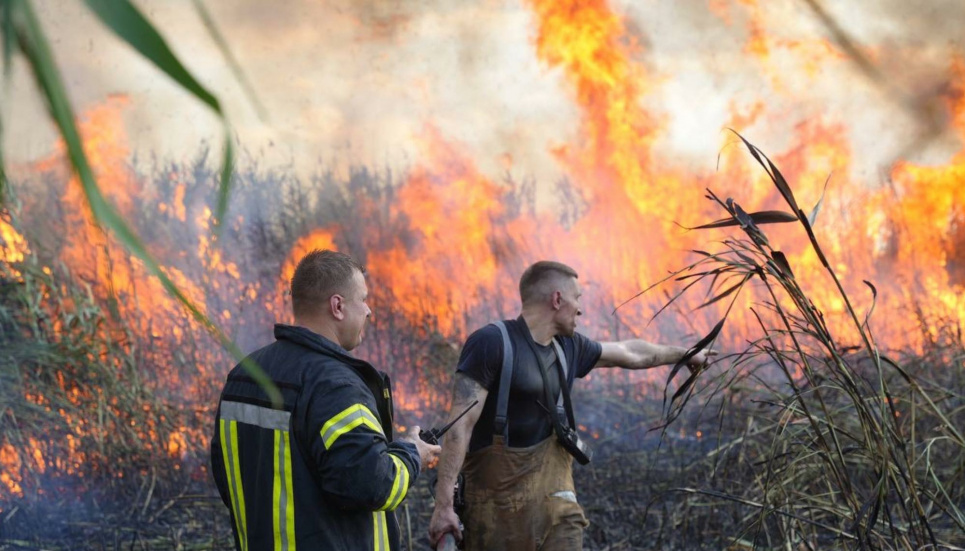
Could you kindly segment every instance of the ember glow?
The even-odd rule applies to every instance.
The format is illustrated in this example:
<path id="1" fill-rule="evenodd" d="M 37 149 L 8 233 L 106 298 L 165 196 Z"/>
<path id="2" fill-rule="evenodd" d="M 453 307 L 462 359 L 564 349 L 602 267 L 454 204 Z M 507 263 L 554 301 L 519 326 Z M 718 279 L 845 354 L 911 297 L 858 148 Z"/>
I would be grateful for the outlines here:
<path id="1" fill-rule="evenodd" d="M 467 334 L 495 317 L 516 315 L 516 281 L 525 266 L 539 259 L 557 259 L 575 266 L 584 289 L 584 332 L 599 339 L 632 337 L 692 345 L 719 319 L 724 303 L 692 313 L 703 297 L 695 296 L 651 322 L 673 288 L 654 290 L 611 315 L 614 307 L 688 262 L 687 250 L 708 248 L 726 234 L 683 230 L 722 217 L 722 212 L 702 196 L 705 188 L 735 199 L 748 211 L 786 209 L 768 179 L 724 133 L 718 171 L 697 170 L 675 162 L 659 145 L 667 139 L 670 120 L 647 103 L 664 83 L 643 61 L 648 48 L 605 0 L 530 0 L 534 52 L 545 70 L 559 76 L 577 116 L 572 137 L 544 145 L 566 177 L 555 187 L 526 188 L 513 173 L 490 175 L 482 167 L 501 163 L 474 157 L 471 149 L 428 120 L 418 140 L 419 152 L 406 174 L 378 199 L 348 185 L 344 207 L 357 215 L 351 223 L 321 219 L 286 243 L 275 265 L 214 240 L 209 197 L 215 186 L 212 170 L 175 164 L 154 182 L 133 171 L 121 116 L 130 101 L 116 96 L 84 114 L 81 127 L 88 154 L 103 191 L 129 221 L 147 218 L 164 222 L 143 237 L 168 274 L 193 302 L 247 350 L 264 343 L 272 321 L 291 322 L 285 290 L 298 258 L 313 248 L 339 248 L 359 256 L 368 268 L 376 334 L 395 333 L 411 337 L 405 349 L 366 341 L 359 354 L 372 359 L 389 360 L 401 416 L 444 410 L 449 381 L 427 381 L 420 376 L 428 352 L 410 341 L 435 345 L 434 353 L 450 358 Z M 95 408 L 118 408 L 105 389 L 59 380 L 69 408 L 57 408 L 37 392 L 26 388 L 24 400 L 62 419 L 67 434 L 0 443 L 0 497 L 23 496 L 32 479 L 53 471 L 80 478 L 103 463 L 89 443 L 129 437 L 130 445 L 178 459 L 203 456 L 216 391 L 232 361 L 121 245 L 93 224 L 78 183 L 71 178 L 55 199 L 64 235 L 42 272 L 88 289 L 92 302 L 111 315 L 86 338 L 126 344 L 130 359 L 103 356 L 123 386 L 149 389 L 158 402 L 145 402 L 143 416 L 119 415 L 125 427 L 95 422 Z M 940 167 L 898 162 L 878 181 L 856 181 L 849 122 L 816 116 L 795 126 L 777 150 L 757 142 L 783 172 L 806 211 L 824 197 L 815 232 L 861 313 L 870 309 L 871 297 L 861 280 L 872 281 L 880 292 L 872 325 L 878 340 L 893 349 L 919 350 L 934 337 L 938 320 L 963 321 L 965 273 L 965 148 Z M 747 1 L 734 8 L 715 0 L 708 4 L 724 22 L 741 13 L 750 30 L 744 52 L 758 61 L 765 80 L 782 83 L 779 71 L 789 58 L 806 81 L 825 63 L 848 64 L 848 56 L 829 40 L 791 41 L 770 35 L 757 2 Z M 785 253 L 798 278 L 844 342 L 850 338 L 843 302 L 797 226 L 767 228 L 773 244 Z M 261 239 L 268 251 L 276 244 L 269 226 L 290 223 L 287 212 L 260 212 L 255 206 L 232 210 L 224 239 Z M 0 213 L 0 277 L 15 282 L 36 248 L 8 215 Z M 960 143 L 965 139 L 965 62 L 958 58 L 948 66 L 948 86 L 939 100 Z M 757 326 L 747 308 L 763 297 L 745 295 L 731 315 L 717 348 L 738 350 Z M 764 97 L 730 109 L 729 125 L 741 133 L 776 117 Z M 73 332 L 69 314 L 81 306 L 53 286 L 40 302 L 59 332 Z M 32 166 L 30 171 L 67 180 L 61 152 Z M 48 204 L 27 204 L 24 216 L 39 216 Z M 661 370 L 634 375 L 636 382 L 666 375 Z M 129 363 L 151 368 L 135 381 Z M 507 143 L 504 166 L 512 168 L 513 143 Z M 621 398 L 642 399 L 635 390 L 619 389 Z M 775 85 L 787 97 L 801 92 Z M 606 382 L 608 372 L 589 379 Z M 586 427 L 595 436 L 601 427 Z"/>

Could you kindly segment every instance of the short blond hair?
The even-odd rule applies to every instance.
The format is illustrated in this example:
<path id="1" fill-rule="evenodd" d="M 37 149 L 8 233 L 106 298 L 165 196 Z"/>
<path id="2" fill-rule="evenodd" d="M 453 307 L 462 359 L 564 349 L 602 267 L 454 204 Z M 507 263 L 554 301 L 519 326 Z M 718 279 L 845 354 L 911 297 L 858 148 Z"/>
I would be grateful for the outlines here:
<path id="1" fill-rule="evenodd" d="M 349 255 L 336 251 L 315 249 L 304 256 L 299 262 L 291 280 L 291 291 L 293 312 L 296 318 L 310 317 L 316 314 L 332 295 L 347 292 L 348 286 L 356 272 L 365 274 L 365 268 Z"/>
<path id="2" fill-rule="evenodd" d="M 551 283 L 560 278 L 578 278 L 577 272 L 572 268 L 562 263 L 553 261 L 539 261 L 528 267 L 522 275 L 519 284 L 520 297 L 523 305 L 549 297 L 546 295 L 554 289 L 548 289 L 546 284 Z"/>

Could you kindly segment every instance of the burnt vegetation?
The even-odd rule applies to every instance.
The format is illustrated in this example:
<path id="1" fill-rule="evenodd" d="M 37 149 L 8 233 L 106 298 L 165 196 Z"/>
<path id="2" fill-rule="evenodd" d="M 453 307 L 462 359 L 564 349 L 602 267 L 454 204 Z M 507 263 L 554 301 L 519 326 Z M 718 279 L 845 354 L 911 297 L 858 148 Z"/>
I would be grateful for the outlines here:
<path id="1" fill-rule="evenodd" d="M 710 290 L 709 303 L 730 304 L 752 284 L 757 292 L 755 339 L 695 376 L 675 365 L 663 386 L 620 372 L 577 386 L 574 403 L 597 454 L 589 466 L 575 469 L 577 490 L 591 522 L 586 543 L 588 549 L 965 549 L 965 353 L 958 319 L 919 319 L 928 344 L 920 354 L 891 350 L 874 339 L 873 312 L 855 312 L 841 285 L 836 285 L 854 320 L 850 334 L 832 334 L 781 251 L 771 248 L 764 227 L 772 223 L 798 224 L 821 259 L 824 255 L 811 229 L 816 220 L 800 208 L 782 175 L 758 149 L 745 145 L 767 171 L 788 207 L 782 212 L 746 213 L 735 200 L 708 195 L 721 208 L 722 218 L 701 228 L 730 228 L 719 252 L 695 252 L 696 261 L 668 278 L 681 289 L 690 284 Z M 207 439 L 220 385 L 233 360 L 194 320 L 163 304 L 141 280 L 112 281 L 111 273 L 139 273 L 137 263 L 97 232 L 87 234 L 89 259 L 103 270 L 79 274 L 61 254 L 78 232 L 60 200 L 67 182 L 63 174 L 53 169 L 15 187 L 21 196 L 7 199 L 3 220 L 29 239 L 31 253 L 0 268 L 0 547 L 123 549 L 174 548 L 221 549 L 233 546 L 228 518 L 207 472 Z M 419 239 L 391 209 L 404 174 L 356 166 L 345 175 L 324 169 L 303 183 L 282 169 L 262 169 L 250 158 L 237 173 L 221 236 L 215 241 L 203 223 L 217 199 L 216 172 L 204 151 L 191 163 L 152 162 L 141 180 L 147 183 L 128 218 L 149 241 L 150 252 L 192 284 L 206 310 L 246 352 L 269 342 L 271 322 L 283 311 L 277 272 L 298 240 L 318 228 L 335 228 L 334 245 L 364 260 L 370 243 Z M 440 332 L 431 315 L 413 324 L 372 281 L 374 319 L 359 355 L 392 372 L 395 386 L 420 399 L 418 407 L 398 412 L 398 424 L 441 425 L 460 342 Z M 431 499 L 423 478 L 412 491 L 399 514 L 407 549 L 425 549 Z M 509 218 L 534 210 L 534 182 L 504 181 Z M 447 306 L 476 324 L 513 313 L 515 302 L 502 296 L 469 312 Z M 565 226 L 586 207 L 577 189 L 561 181 L 564 219 Z M 514 263 L 512 245 L 493 241 L 494 255 Z M 618 310 L 611 334 L 622 332 Z M 838 279 L 826 261 L 827 277 Z"/>

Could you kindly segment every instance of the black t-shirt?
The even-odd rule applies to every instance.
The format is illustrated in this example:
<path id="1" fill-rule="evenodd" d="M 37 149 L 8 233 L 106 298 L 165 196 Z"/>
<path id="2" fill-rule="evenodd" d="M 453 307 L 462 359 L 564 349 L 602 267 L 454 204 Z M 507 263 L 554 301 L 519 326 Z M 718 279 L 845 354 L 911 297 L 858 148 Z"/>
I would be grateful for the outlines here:
<path id="1" fill-rule="evenodd" d="M 509 447 L 527 447 L 537 444 L 552 434 L 553 426 L 550 416 L 537 402 L 542 403 L 553 412 L 560 393 L 558 361 L 552 344 L 544 346 L 534 342 L 534 347 L 548 365 L 547 380 L 553 402 L 546 405 L 540 365 L 527 341 L 531 339 L 528 328 L 521 318 L 505 321 L 515 357 L 507 415 Z M 503 342 L 500 330 L 494 325 L 490 324 L 474 332 L 466 341 L 459 360 L 457 371 L 467 375 L 489 391 L 480 418 L 473 431 L 469 451 L 475 451 L 492 444 L 496 403 L 499 392 L 503 355 Z M 567 383 L 570 390 L 576 377 L 585 377 L 599 360 L 602 350 L 601 344 L 576 332 L 572 337 L 557 336 L 567 361 Z"/>

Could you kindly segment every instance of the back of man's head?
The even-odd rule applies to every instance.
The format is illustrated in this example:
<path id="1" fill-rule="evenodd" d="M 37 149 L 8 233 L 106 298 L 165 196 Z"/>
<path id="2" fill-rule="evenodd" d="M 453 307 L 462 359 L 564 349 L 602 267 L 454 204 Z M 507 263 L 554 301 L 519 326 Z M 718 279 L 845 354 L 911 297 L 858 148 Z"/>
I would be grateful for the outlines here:
<path id="1" fill-rule="evenodd" d="M 550 300 L 554 291 L 562 289 L 568 279 L 575 279 L 579 276 L 574 269 L 562 263 L 553 261 L 539 261 L 527 268 L 521 277 L 519 284 L 520 298 L 524 306 Z"/>
<path id="2" fill-rule="evenodd" d="M 307 254 L 299 261 L 291 281 L 291 289 L 293 312 L 296 320 L 313 318 L 328 308 L 329 299 L 335 294 L 346 294 L 350 288 L 350 284 L 356 272 L 365 274 L 365 268 L 348 255 L 337 251 L 315 249 Z"/>

